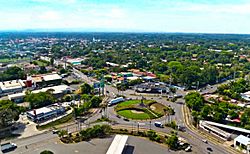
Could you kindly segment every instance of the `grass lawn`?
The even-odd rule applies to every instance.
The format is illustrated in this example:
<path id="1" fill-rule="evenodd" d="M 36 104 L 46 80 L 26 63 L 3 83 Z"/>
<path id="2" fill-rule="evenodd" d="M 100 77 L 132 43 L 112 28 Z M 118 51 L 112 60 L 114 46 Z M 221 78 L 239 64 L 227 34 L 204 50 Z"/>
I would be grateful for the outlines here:
<path id="1" fill-rule="evenodd" d="M 42 61 L 37 60 L 34 62 L 38 64 L 36 65 L 43 66 L 47 66 L 49 64 Z"/>
<path id="2" fill-rule="evenodd" d="M 137 105 L 141 103 L 141 100 L 128 100 L 130 101 L 126 101 L 119 104 L 115 107 L 115 111 L 120 115 L 126 118 L 131 119 L 143 120 L 152 119 L 158 118 L 164 115 L 164 110 L 165 108 L 167 112 L 168 111 L 168 107 L 165 106 L 165 105 L 158 103 L 153 100 L 145 100 L 143 101 L 146 106 L 147 106 L 146 108 L 142 108 L 139 106 Z M 132 111 L 133 109 L 135 110 L 142 111 L 141 113 L 139 112 L 137 113 Z"/>
<path id="3" fill-rule="evenodd" d="M 150 116 L 146 113 L 134 113 L 130 110 L 120 110 L 122 111 L 118 111 L 118 114 L 122 116 L 130 119 L 143 120 L 150 119 Z"/>
<path id="4" fill-rule="evenodd" d="M 138 104 L 142 101 L 140 100 L 128 100 L 130 101 L 126 101 L 118 104 L 117 107 L 119 108 L 120 107 L 127 106 L 131 105 Z M 144 104 L 148 104 L 154 101 L 150 100 L 144 100 L 144 102 L 143 100 Z"/>
<path id="5" fill-rule="evenodd" d="M 18 60 L 27 60 L 30 58 L 26 57 L 22 59 L 20 58 L 21 59 L 15 58 L 8 58 L 0 59 L 0 63 L 9 63 L 14 62 Z"/>
<path id="6" fill-rule="evenodd" d="M 167 107 L 162 104 L 158 103 L 155 103 L 150 106 L 154 108 L 155 109 L 151 109 L 158 114 L 164 115 L 165 113 L 164 112 L 164 108 L 167 112 L 168 111 L 168 107 Z"/>

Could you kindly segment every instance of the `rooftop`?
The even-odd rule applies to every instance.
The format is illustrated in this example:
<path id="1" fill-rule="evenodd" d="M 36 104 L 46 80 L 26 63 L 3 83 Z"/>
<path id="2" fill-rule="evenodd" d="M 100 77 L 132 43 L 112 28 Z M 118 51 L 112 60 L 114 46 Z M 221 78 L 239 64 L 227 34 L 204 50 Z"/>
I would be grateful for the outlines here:
<path id="1" fill-rule="evenodd" d="M 43 108 L 35 109 L 27 112 L 30 114 L 34 116 L 36 115 L 34 114 L 38 115 L 41 114 L 45 114 L 49 112 L 57 110 L 61 108 L 62 107 L 57 104 L 52 104 L 52 105 L 45 107 L 41 107 Z"/>
<path id="2" fill-rule="evenodd" d="M 44 81 L 46 81 L 59 80 L 63 78 L 59 75 L 57 74 L 49 74 L 44 76 L 43 77 Z"/>
<path id="3" fill-rule="evenodd" d="M 250 144 L 250 138 L 247 137 L 243 135 L 239 135 L 236 139 L 235 137 L 235 141 L 237 141 L 245 145 L 246 145 Z"/>
<path id="4" fill-rule="evenodd" d="M 13 89 L 20 88 L 24 87 L 25 85 L 23 81 L 19 79 L 20 80 L 14 80 L 10 81 L 0 82 L 0 88 L 3 90 L 9 90 Z"/>

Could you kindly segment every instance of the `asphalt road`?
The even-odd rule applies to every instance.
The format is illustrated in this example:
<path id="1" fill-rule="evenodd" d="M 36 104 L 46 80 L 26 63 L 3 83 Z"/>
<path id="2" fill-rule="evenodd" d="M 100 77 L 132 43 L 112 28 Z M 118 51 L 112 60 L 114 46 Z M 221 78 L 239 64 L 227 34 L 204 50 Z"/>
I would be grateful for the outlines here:
<path id="1" fill-rule="evenodd" d="M 184 126 L 184 119 L 182 111 L 182 104 L 173 103 L 165 100 L 167 99 L 163 97 L 163 98 L 159 95 L 152 95 L 138 94 L 133 91 L 135 90 L 128 90 L 120 92 L 115 88 L 109 85 L 105 85 L 105 90 L 110 92 L 106 94 L 111 98 L 109 99 L 114 98 L 114 94 L 116 95 L 121 94 L 127 97 L 134 99 L 139 99 L 142 97 L 139 95 L 143 95 L 144 98 L 148 99 L 152 99 L 165 105 L 171 106 L 175 111 L 175 115 L 170 118 L 169 118 L 165 116 L 159 119 L 155 120 L 151 120 L 151 126 L 149 121 L 139 122 L 140 124 L 141 122 L 140 127 L 151 128 L 155 130 L 160 131 L 167 133 L 169 133 L 173 130 L 170 128 L 166 128 L 159 130 L 160 129 L 156 127 L 152 124 L 156 121 L 160 121 L 164 123 L 170 119 L 175 120 L 179 125 Z M 193 130 L 186 129 L 185 133 L 181 132 L 180 131 L 179 136 L 187 140 L 193 147 L 193 152 L 202 153 L 207 153 L 210 151 L 207 151 L 207 147 L 211 147 L 213 149 L 213 153 L 223 154 L 227 154 L 228 153 L 225 147 L 219 146 L 209 142 L 208 144 L 203 142 L 204 138 L 195 132 L 191 131 Z M 124 118 L 117 118 L 117 117 L 112 107 L 108 107 L 108 116 L 111 120 L 115 120 L 118 124 L 122 125 L 126 125 L 135 127 L 138 126 L 138 122 L 134 121 L 129 121 L 127 122 L 122 119 Z M 205 90 L 202 90 L 201 94 L 202 93 L 211 93 L 215 92 L 217 88 L 217 87 L 222 83 L 211 86 L 207 86 Z M 85 75 L 76 69 L 75 71 L 82 79 L 90 84 L 94 83 Z M 182 90 L 177 90 L 176 94 L 181 94 L 184 96 L 189 92 Z M 179 98 L 176 102 L 185 102 L 183 98 Z"/>
<path id="2" fill-rule="evenodd" d="M 21 140 L 17 142 L 18 148 L 15 150 L 11 152 L 8 153 L 13 154 L 39 154 L 41 151 L 46 150 L 50 150 L 54 152 L 56 154 L 72 154 L 76 153 L 93 154 L 105 154 L 109 147 L 112 141 L 114 136 L 108 137 L 110 138 L 98 139 L 94 139 L 88 142 L 82 142 L 74 144 L 65 144 L 61 143 L 57 136 L 50 134 L 44 134 L 24 140 Z M 125 149 L 123 153 L 124 154 L 151 154 L 155 153 L 160 154 L 170 154 L 185 153 L 184 151 L 180 152 L 181 151 L 170 151 L 166 146 L 155 143 L 143 138 L 131 136 L 130 135 L 127 142 L 128 146 Z M 22 143 L 26 143 L 26 142 L 32 143 L 24 146 L 26 145 Z"/>
<path id="3" fill-rule="evenodd" d="M 46 132 L 38 135 L 26 138 L 12 140 L 19 146 L 16 150 L 9 153 L 38 153 L 42 150 L 46 149 L 50 149 L 56 152 L 61 154 L 68 153 L 83 153 L 82 150 L 85 153 L 96 153 L 95 149 L 99 153 L 105 153 L 110 144 L 112 139 L 105 139 L 108 141 L 101 140 L 99 143 L 99 140 L 93 140 L 93 144 L 90 142 L 82 142 L 78 144 L 74 144 L 65 146 L 58 141 L 58 137 L 50 132 Z M 187 140 L 193 147 L 193 153 L 202 154 L 208 153 L 207 147 L 211 147 L 213 149 L 213 153 L 220 154 L 227 154 L 225 147 L 219 146 L 209 142 L 208 144 L 202 142 L 202 137 L 198 134 L 192 131 L 193 130 L 186 129 L 186 132 L 178 132 L 179 136 Z M 182 105 L 166 101 L 165 98 L 149 96 L 144 96 L 147 100 L 152 98 L 157 101 L 166 105 L 170 105 L 174 109 L 176 114 L 171 118 L 177 121 L 178 124 L 184 124 L 182 110 Z M 126 122 L 121 118 L 117 118 L 112 108 L 108 108 L 108 115 L 110 119 L 118 122 L 117 126 L 133 127 L 135 130 L 138 129 L 138 122 L 132 121 Z M 134 140 L 132 139 L 131 143 L 136 144 L 134 149 L 135 153 L 145 153 L 149 151 L 154 148 L 155 144 L 149 141 L 146 142 Z M 166 133 L 169 133 L 173 130 L 169 128 L 158 128 L 153 125 L 153 119 L 150 126 L 150 121 L 139 122 L 139 129 L 145 128 L 149 129 L 150 128 L 154 129 L 154 130 Z M 79 75 L 79 77 L 91 84 L 94 80 L 89 78 L 78 70 L 74 70 L 75 73 Z M 112 94 L 118 94 L 117 89 L 109 85 L 104 86 L 109 92 L 110 98 L 112 98 Z M 78 124 L 72 124 L 63 128 L 69 130 L 69 132 L 73 132 L 80 129 Z M 142 96 L 135 96 L 133 91 L 128 90 L 121 93 L 124 95 L 131 98 L 139 98 Z M 97 114 L 90 118 L 85 124 L 81 124 L 82 129 L 89 126 L 87 124 L 96 119 L 101 115 Z M 162 148 L 156 146 L 156 150 L 152 150 L 154 151 L 150 153 L 162 153 L 158 150 Z M 165 122 L 166 117 L 156 120 L 159 121 Z M 177 91 L 177 93 L 186 94 L 186 92 L 182 91 Z M 163 153 L 168 153 L 165 147 Z M 183 153 L 183 150 L 178 152 Z M 182 99 L 177 101 L 183 101 Z M 133 136 L 129 138 L 134 138 Z"/>

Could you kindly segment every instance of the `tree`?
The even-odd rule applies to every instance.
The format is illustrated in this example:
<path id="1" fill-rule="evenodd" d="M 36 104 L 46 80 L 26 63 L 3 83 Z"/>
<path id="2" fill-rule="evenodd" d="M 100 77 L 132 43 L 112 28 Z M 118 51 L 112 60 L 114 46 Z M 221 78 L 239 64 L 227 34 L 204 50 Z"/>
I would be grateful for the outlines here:
<path id="1" fill-rule="evenodd" d="M 14 122 L 12 121 L 17 121 L 19 119 L 19 115 L 21 112 L 21 108 L 19 107 L 13 102 L 9 100 L 1 100 L 0 103 L 0 128 L 3 128 L 8 126 Z"/>
<path id="2" fill-rule="evenodd" d="M 40 153 L 41 154 L 55 154 L 53 152 L 48 150 L 45 150 Z"/>
<path id="3" fill-rule="evenodd" d="M 250 108 L 246 108 L 244 111 L 243 115 L 242 113 L 240 120 L 241 118 L 241 124 L 242 126 L 249 125 L 250 125 Z"/>
<path id="4" fill-rule="evenodd" d="M 35 108 L 39 108 L 44 106 L 49 105 L 55 102 L 55 99 L 53 95 L 49 92 L 41 92 L 37 93 L 27 93 L 25 96 L 25 101 L 29 102 L 30 104 L 30 108 L 34 109 Z"/>
<path id="5" fill-rule="evenodd" d="M 98 107 L 99 107 L 99 106 L 102 101 L 102 99 L 101 98 L 97 96 L 93 96 L 90 101 L 91 103 L 91 107 L 95 108 Z"/>
<path id="6" fill-rule="evenodd" d="M 185 97 L 185 101 L 188 107 L 196 111 L 200 111 L 201 109 L 204 105 L 204 99 L 202 95 L 200 93 L 196 92 L 192 92 L 188 93 Z"/>
<path id="7" fill-rule="evenodd" d="M 52 56 L 50 59 L 50 65 L 53 66 L 54 66 L 54 58 Z"/>
<path id="8" fill-rule="evenodd" d="M 68 131 L 66 130 L 61 130 L 60 132 L 59 130 L 58 136 L 61 138 L 67 135 L 68 135 Z"/>
<path id="9" fill-rule="evenodd" d="M 1 73 L 0 74 L 0 81 L 13 80 L 19 79 L 23 79 L 25 78 L 25 74 L 23 70 L 21 68 L 14 66 L 15 67 L 11 67 Z"/>
<path id="10" fill-rule="evenodd" d="M 82 96 L 81 94 L 81 99 L 85 102 L 83 103 L 90 101 L 91 97 L 91 96 L 87 94 L 83 94 Z"/>
<path id="11" fill-rule="evenodd" d="M 173 133 L 173 135 L 172 133 L 170 137 L 168 137 L 168 140 L 167 138 L 166 142 L 170 148 L 171 149 L 177 149 L 178 147 L 178 139 L 177 135 Z"/>
<path id="12" fill-rule="evenodd" d="M 85 83 L 80 86 L 81 92 L 83 94 L 90 94 L 92 90 L 92 88 L 89 84 Z"/>

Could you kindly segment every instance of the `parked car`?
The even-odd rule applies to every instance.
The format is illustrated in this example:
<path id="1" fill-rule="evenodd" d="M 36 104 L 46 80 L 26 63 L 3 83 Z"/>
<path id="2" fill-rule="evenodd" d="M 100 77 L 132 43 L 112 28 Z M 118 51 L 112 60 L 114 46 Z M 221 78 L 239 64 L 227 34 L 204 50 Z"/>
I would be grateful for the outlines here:
<path id="1" fill-rule="evenodd" d="M 56 129 L 52 130 L 53 135 L 54 134 L 56 134 L 60 131 Z"/>
<path id="2" fill-rule="evenodd" d="M 7 142 L 9 143 L 2 144 L 1 147 L 1 151 L 4 153 L 14 150 L 18 147 L 17 146 L 15 143 Z"/>

